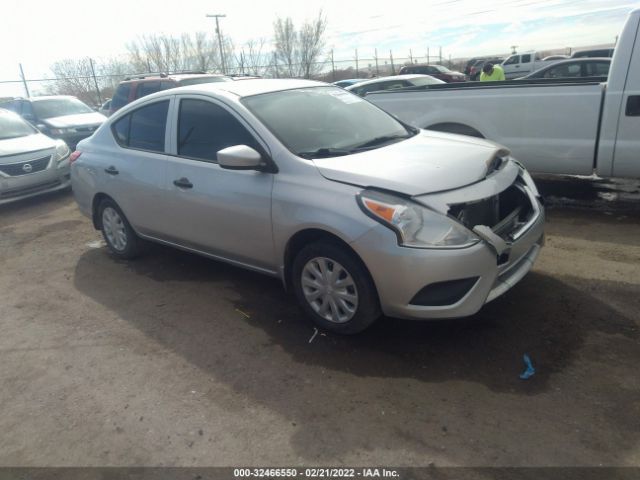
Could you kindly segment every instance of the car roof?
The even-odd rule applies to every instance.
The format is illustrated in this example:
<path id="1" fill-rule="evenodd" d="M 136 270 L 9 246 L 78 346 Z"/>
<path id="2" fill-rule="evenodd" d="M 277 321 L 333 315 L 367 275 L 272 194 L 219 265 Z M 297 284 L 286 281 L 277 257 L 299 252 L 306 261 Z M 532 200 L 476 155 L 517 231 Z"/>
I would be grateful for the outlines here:
<path id="1" fill-rule="evenodd" d="M 309 80 L 295 79 L 248 79 L 241 81 L 208 83 L 179 87 L 175 89 L 167 90 L 164 92 L 181 93 L 195 93 L 224 91 L 240 97 L 244 97 L 286 90 L 322 86 L 339 88 L 327 83 Z"/>
<path id="2" fill-rule="evenodd" d="M 125 78 L 121 83 L 132 83 L 155 82 L 163 80 L 167 80 L 180 81 L 186 79 L 217 77 L 227 77 L 226 75 L 201 73 L 196 74 L 192 73 L 178 73 L 176 74 L 154 74 L 135 76 Z"/>
<path id="3" fill-rule="evenodd" d="M 46 96 L 42 96 L 28 97 L 29 98 L 23 97 L 16 97 L 0 101 L 1 104 L 6 102 L 22 100 L 23 101 L 35 102 L 43 100 L 60 99 L 75 99 L 75 96 L 67 95 L 50 95 Z"/>
<path id="4" fill-rule="evenodd" d="M 360 82 L 345 89 L 350 90 L 354 87 L 360 87 L 385 81 L 400 80 L 409 80 L 417 78 L 421 78 L 430 77 L 435 79 L 436 78 L 429 75 L 421 74 L 401 74 L 403 75 L 398 75 L 382 77 L 375 78 L 361 82 Z"/>

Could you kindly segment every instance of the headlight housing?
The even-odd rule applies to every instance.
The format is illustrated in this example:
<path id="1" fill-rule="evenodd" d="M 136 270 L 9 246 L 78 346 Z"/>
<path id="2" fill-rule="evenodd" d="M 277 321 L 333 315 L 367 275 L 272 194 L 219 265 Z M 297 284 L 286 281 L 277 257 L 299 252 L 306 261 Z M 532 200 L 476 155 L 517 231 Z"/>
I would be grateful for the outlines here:
<path id="1" fill-rule="evenodd" d="M 406 247 L 421 248 L 465 248 L 477 243 L 481 240 L 464 226 L 442 214 L 433 211 L 423 206 L 405 199 L 389 194 L 371 190 L 364 190 L 358 194 L 357 199 L 360 206 L 364 213 L 379 222 L 395 231 L 398 237 L 399 244 Z"/>
<path id="2" fill-rule="evenodd" d="M 69 148 L 66 144 L 65 142 L 61 141 L 56 144 L 55 160 L 59 163 L 68 158 L 71 152 Z"/>

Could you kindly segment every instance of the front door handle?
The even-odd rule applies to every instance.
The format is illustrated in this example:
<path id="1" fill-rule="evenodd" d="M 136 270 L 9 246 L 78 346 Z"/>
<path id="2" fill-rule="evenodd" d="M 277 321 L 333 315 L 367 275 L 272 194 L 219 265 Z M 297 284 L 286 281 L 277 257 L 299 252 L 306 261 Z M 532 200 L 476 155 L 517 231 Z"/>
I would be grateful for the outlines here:
<path id="1" fill-rule="evenodd" d="M 193 188 L 193 185 L 187 178 L 183 177 L 182 178 L 175 180 L 174 180 L 173 184 L 178 187 L 188 189 Z"/>
<path id="2" fill-rule="evenodd" d="M 119 173 L 119 171 L 113 166 L 109 166 L 109 167 L 105 169 L 105 172 L 110 175 L 118 175 Z"/>
<path id="3" fill-rule="evenodd" d="M 625 112 L 626 116 L 640 116 L 640 95 L 630 95 L 628 98 Z"/>

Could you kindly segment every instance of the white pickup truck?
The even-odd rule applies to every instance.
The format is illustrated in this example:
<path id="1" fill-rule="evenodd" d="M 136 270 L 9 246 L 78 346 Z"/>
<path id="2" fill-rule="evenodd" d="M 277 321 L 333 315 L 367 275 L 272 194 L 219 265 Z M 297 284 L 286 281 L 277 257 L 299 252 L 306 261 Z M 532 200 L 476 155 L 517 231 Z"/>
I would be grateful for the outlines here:
<path id="1" fill-rule="evenodd" d="M 505 74 L 505 79 L 512 79 L 524 76 L 559 60 L 551 60 L 543 61 L 539 52 L 526 52 L 521 54 L 513 54 L 504 60 L 501 65 Z"/>
<path id="2" fill-rule="evenodd" d="M 617 43 L 607 83 L 599 83 L 588 78 L 583 81 L 531 81 L 527 80 L 485 83 L 450 84 L 411 88 L 386 92 L 370 92 L 365 98 L 404 121 L 416 127 L 483 137 L 507 146 L 516 158 L 533 172 L 546 173 L 590 175 L 594 173 L 606 177 L 640 177 L 640 8 L 630 13 Z"/>

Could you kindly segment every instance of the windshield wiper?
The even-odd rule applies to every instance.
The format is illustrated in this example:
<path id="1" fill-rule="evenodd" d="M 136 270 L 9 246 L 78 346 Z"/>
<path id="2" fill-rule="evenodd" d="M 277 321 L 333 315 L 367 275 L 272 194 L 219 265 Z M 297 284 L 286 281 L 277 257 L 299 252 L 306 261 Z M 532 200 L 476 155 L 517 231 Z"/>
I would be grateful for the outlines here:
<path id="1" fill-rule="evenodd" d="M 344 149 L 334 148 L 321 148 L 314 151 L 308 152 L 300 152 L 296 154 L 303 158 L 309 159 L 318 158 L 349 155 L 353 151 Z"/>
<path id="2" fill-rule="evenodd" d="M 403 140 L 408 138 L 412 135 L 386 135 L 382 136 L 376 137 L 368 141 L 361 144 L 355 146 L 351 148 L 352 151 L 356 151 L 369 148 L 397 140 Z"/>

